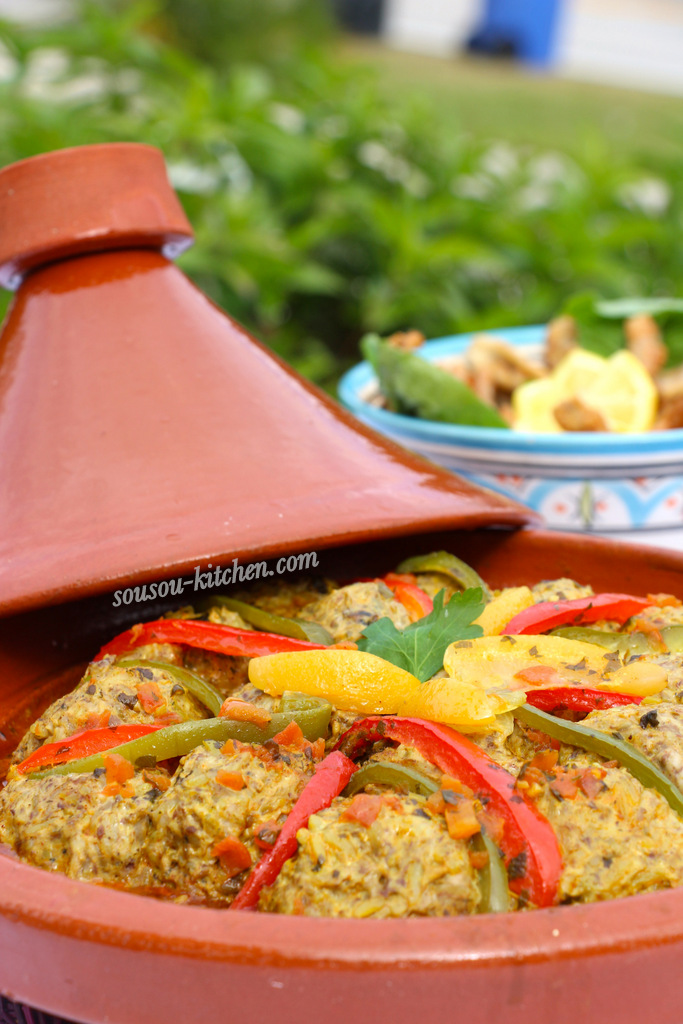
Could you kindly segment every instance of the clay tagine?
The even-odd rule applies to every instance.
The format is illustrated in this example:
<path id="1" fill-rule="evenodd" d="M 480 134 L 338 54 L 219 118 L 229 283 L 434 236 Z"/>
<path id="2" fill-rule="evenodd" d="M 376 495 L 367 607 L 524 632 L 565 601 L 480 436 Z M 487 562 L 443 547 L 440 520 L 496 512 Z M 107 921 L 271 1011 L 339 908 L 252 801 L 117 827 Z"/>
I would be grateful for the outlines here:
<path id="1" fill-rule="evenodd" d="M 0 171 L 0 284 L 17 289 L 0 340 L 0 614 L 110 589 L 119 581 L 138 582 L 193 570 L 195 564 L 315 549 L 365 538 L 455 526 L 517 525 L 533 520 L 533 514 L 490 492 L 483 491 L 406 452 L 356 422 L 334 402 L 291 370 L 206 298 L 169 260 L 192 243 L 192 230 L 168 182 L 161 152 L 139 144 L 107 144 L 64 150 L 25 160 Z"/>

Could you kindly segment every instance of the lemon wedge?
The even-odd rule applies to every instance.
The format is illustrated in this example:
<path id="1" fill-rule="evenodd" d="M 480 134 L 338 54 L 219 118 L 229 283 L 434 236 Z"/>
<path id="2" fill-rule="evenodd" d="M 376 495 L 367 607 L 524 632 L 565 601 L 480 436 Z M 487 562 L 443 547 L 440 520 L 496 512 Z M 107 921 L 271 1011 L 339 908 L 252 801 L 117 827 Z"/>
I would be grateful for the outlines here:
<path id="1" fill-rule="evenodd" d="M 642 432 L 651 429 L 657 412 L 658 396 L 654 382 L 640 361 L 630 351 L 622 350 L 606 359 L 579 348 L 571 351 L 547 377 L 523 384 L 513 392 L 512 403 L 515 429 L 549 433 L 562 432 L 552 411 L 562 402 L 575 398 L 601 414 L 609 430 L 613 432 Z"/>
<path id="2" fill-rule="evenodd" d="M 604 371 L 579 389 L 580 396 L 586 403 L 601 412 L 612 432 L 642 432 L 651 429 L 657 412 L 658 394 L 653 380 L 641 362 L 630 351 L 622 350 L 609 357 Z"/>

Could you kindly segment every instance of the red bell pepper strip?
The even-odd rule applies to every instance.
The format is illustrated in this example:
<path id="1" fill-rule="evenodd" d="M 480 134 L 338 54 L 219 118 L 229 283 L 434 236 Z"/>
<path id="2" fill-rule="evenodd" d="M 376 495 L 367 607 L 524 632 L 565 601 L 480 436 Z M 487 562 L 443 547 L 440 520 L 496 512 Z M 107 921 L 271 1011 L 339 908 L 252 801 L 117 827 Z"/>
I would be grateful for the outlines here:
<path id="1" fill-rule="evenodd" d="M 102 647 L 94 660 L 98 661 L 107 655 L 120 655 L 144 645 L 158 643 L 180 644 L 225 655 L 253 657 L 283 652 L 317 649 L 324 649 L 324 645 L 317 644 L 275 634 L 241 629 L 204 621 L 177 619 L 161 619 L 137 625 L 119 635 Z"/>
<path id="2" fill-rule="evenodd" d="M 528 691 L 526 697 L 527 703 L 541 710 L 552 714 L 561 709 L 587 714 L 595 710 L 602 710 L 614 707 L 641 703 L 642 697 L 575 687 L 560 687 L 556 688 Z"/>
<path id="3" fill-rule="evenodd" d="M 271 850 L 263 856 L 248 877 L 242 889 L 231 905 L 231 909 L 251 909 L 256 906 L 262 887 L 273 884 L 285 862 L 293 856 L 297 849 L 296 831 L 306 826 L 311 815 L 329 806 L 334 798 L 341 793 L 356 770 L 356 764 L 338 751 L 334 751 L 315 767 L 315 774 L 305 786 L 289 814 Z"/>
<path id="4" fill-rule="evenodd" d="M 635 614 L 650 606 L 651 602 L 646 599 L 626 594 L 614 593 L 603 593 L 594 596 L 572 600 L 553 602 L 541 602 L 531 606 L 512 618 L 501 632 L 506 635 L 537 634 L 565 625 L 577 625 L 590 623 L 603 619 L 612 620 L 622 624 Z"/>
<path id="5" fill-rule="evenodd" d="M 412 574 L 403 574 L 389 573 L 380 580 L 392 590 L 395 597 L 404 607 L 414 622 L 433 611 L 433 602 L 427 593 L 417 586 L 416 579 Z"/>
<path id="6" fill-rule="evenodd" d="M 538 907 L 552 906 L 556 901 L 562 864 L 557 838 L 550 824 L 534 805 L 515 789 L 516 779 L 465 736 L 444 725 L 414 718 L 372 716 L 355 723 L 336 743 L 353 759 L 378 740 L 392 740 L 413 747 L 444 774 L 457 778 L 473 791 L 489 810 L 502 819 L 504 826 L 500 841 L 510 880 L 510 887 Z"/>
<path id="7" fill-rule="evenodd" d="M 23 773 L 33 772 L 52 765 L 61 764 L 103 752 L 163 728 L 163 724 L 124 724 L 112 727 L 83 730 L 61 741 L 45 744 L 36 750 L 17 766 L 18 772 Z"/>

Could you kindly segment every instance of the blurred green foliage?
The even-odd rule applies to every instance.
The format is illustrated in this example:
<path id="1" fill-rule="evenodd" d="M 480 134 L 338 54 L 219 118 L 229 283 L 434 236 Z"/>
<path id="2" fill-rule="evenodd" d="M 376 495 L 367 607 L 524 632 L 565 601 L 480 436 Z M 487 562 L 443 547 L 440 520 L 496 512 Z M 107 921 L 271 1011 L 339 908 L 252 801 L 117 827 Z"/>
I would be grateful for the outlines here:
<path id="1" fill-rule="evenodd" d="M 131 3 L 85 0 L 71 22 L 39 29 L 4 25 L 1 34 L 8 53 L 0 59 L 0 160 L 3 164 L 53 148 L 113 140 L 136 140 L 160 146 L 166 154 L 172 179 L 197 233 L 197 245 L 179 260 L 186 272 L 218 303 L 307 375 L 327 385 L 356 358 L 360 335 L 416 326 L 431 337 L 471 329 L 542 321 L 554 313 L 570 293 L 588 288 L 608 297 L 629 294 L 676 294 L 683 267 L 682 224 L 683 184 L 664 156 L 618 156 L 598 144 L 579 157 L 454 134 L 423 103 L 393 102 L 378 87 L 373 71 L 336 60 L 319 0 L 209 0 L 204 6 L 188 0 Z M 213 17 L 193 22 L 192 12 L 203 6 Z"/>

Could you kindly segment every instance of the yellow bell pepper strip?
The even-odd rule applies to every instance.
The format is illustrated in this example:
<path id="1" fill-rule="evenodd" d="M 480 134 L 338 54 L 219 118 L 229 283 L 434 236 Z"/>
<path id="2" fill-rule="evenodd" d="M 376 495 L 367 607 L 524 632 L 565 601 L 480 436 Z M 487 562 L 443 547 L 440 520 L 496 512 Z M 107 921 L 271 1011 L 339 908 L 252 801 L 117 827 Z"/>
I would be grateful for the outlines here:
<path id="1" fill-rule="evenodd" d="M 324 698 L 340 709 L 367 714 L 402 714 L 442 721 L 469 730 L 490 726 L 498 715 L 524 702 L 524 691 L 519 686 L 508 694 L 488 694 L 478 682 L 460 682 L 439 678 L 422 683 L 412 674 L 369 652 L 339 649 L 287 653 L 252 659 L 249 664 L 249 679 L 253 685 L 273 696 L 281 694 L 296 680 L 297 688 L 307 694 Z"/>
<path id="2" fill-rule="evenodd" d="M 319 645 L 328 646 L 334 642 L 333 638 L 325 628 L 316 623 L 300 619 L 294 619 L 278 615 L 236 599 L 222 595 L 213 595 L 202 602 L 201 608 L 208 609 L 214 606 L 223 607 L 238 613 L 244 621 L 254 626 L 259 630 L 297 639 L 308 641 Z"/>
<path id="3" fill-rule="evenodd" d="M 593 752 L 608 760 L 616 761 L 646 787 L 655 789 L 664 797 L 672 808 L 679 816 L 683 818 L 683 795 L 664 773 L 627 741 L 581 724 L 557 718 L 541 710 L 526 704 L 512 712 L 517 719 L 563 743 Z"/>
<path id="4" fill-rule="evenodd" d="M 640 659 L 624 664 L 618 652 L 606 651 L 594 644 L 548 635 L 504 635 L 459 641 L 449 645 L 444 657 L 444 666 L 448 674 L 459 684 L 475 684 L 487 690 L 534 690 L 573 686 L 633 695 L 642 697 L 659 693 L 667 683 L 666 671 L 660 666 Z"/>
<path id="5" fill-rule="evenodd" d="M 509 621 L 518 614 L 534 604 L 534 598 L 531 590 L 525 586 L 514 588 L 508 588 L 487 603 L 480 616 L 474 620 L 476 625 L 481 626 L 484 636 L 500 635 Z"/>
<path id="6" fill-rule="evenodd" d="M 549 822 L 530 801 L 516 791 L 515 778 L 466 737 L 443 725 L 412 718 L 394 717 L 369 717 L 355 723 L 340 738 L 335 747 L 353 759 L 359 756 L 377 741 L 397 742 L 413 748 L 445 774 L 458 779 L 468 787 L 486 807 L 497 815 L 505 823 L 499 842 L 506 861 L 511 888 L 537 907 L 552 906 L 557 900 L 558 886 L 562 865 L 557 838 Z"/>
<path id="7" fill-rule="evenodd" d="M 273 696 L 281 695 L 295 683 L 298 690 L 310 696 L 325 698 L 340 709 L 368 713 L 394 713 L 420 686 L 419 680 L 410 673 L 375 655 L 362 651 L 343 649 L 323 650 L 275 654 L 252 659 L 249 664 L 249 679 L 254 686 Z"/>
<path id="8" fill-rule="evenodd" d="M 161 661 L 130 658 L 122 658 L 117 660 L 117 664 L 126 668 L 148 668 L 161 670 L 181 684 L 207 708 L 216 717 L 225 698 L 209 683 L 194 673 L 175 665 Z"/>
<path id="9" fill-rule="evenodd" d="M 593 596 L 571 600 L 552 602 L 539 602 L 516 615 L 507 624 L 503 632 L 510 635 L 525 634 L 539 634 L 564 625 L 576 626 L 602 620 L 609 620 L 623 624 L 631 617 L 652 604 L 647 599 L 619 593 L 602 593 Z"/>
<path id="10" fill-rule="evenodd" d="M 146 644 L 165 643 L 184 645 L 225 655 L 253 657 L 283 651 L 293 651 L 321 649 L 323 645 L 269 633 L 238 629 L 224 625 L 195 620 L 177 619 L 161 619 L 150 622 L 139 624 L 120 634 L 101 648 L 94 660 L 97 661 L 108 655 L 118 656 Z"/>
<path id="11" fill-rule="evenodd" d="M 114 752 L 138 767 L 150 767 L 157 762 L 185 755 L 205 741 L 215 740 L 223 743 L 230 739 L 249 744 L 260 744 L 282 732 L 292 720 L 297 722 L 307 740 L 313 741 L 326 736 L 332 709 L 327 704 L 293 713 L 275 713 L 262 728 L 252 723 L 233 720 L 223 717 L 189 721 L 163 728 L 112 748 Z M 88 773 L 105 766 L 101 753 L 94 753 L 69 763 L 57 765 L 45 771 L 36 771 L 27 777 L 38 778 L 53 774 Z"/>
<path id="12" fill-rule="evenodd" d="M 56 765 L 64 764 L 107 751 L 138 738 L 160 730 L 162 725 L 136 724 L 128 724 L 111 727 L 82 730 L 60 741 L 44 744 L 15 767 L 20 774 L 30 773 Z"/>
<path id="13" fill-rule="evenodd" d="M 307 826 L 310 816 L 331 805 L 333 799 L 341 793 L 356 770 L 356 764 L 338 751 L 334 751 L 315 766 L 315 773 L 305 786 L 285 821 L 271 850 L 263 856 L 248 877 L 240 892 L 231 905 L 231 910 L 253 909 L 257 904 L 261 889 L 274 883 L 283 866 L 297 851 L 297 831 Z"/>
<path id="14" fill-rule="evenodd" d="M 428 554 L 410 557 L 401 562 L 397 569 L 397 573 L 434 573 L 445 576 L 457 589 L 462 590 L 480 587 L 487 601 L 492 599 L 492 594 L 490 588 L 474 569 L 466 563 L 449 552 L 443 551 L 436 551 Z"/>

